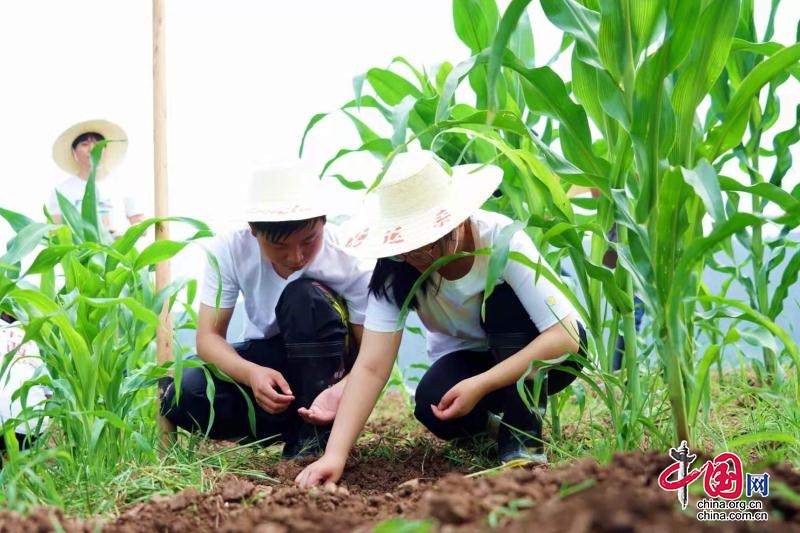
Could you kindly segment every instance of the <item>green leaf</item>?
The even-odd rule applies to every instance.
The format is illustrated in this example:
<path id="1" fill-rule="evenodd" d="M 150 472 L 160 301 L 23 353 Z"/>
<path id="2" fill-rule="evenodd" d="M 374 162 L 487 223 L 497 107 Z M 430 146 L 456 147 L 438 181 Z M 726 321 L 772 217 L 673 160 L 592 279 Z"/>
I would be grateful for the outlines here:
<path id="1" fill-rule="evenodd" d="M 366 143 L 355 149 L 340 149 L 335 156 L 326 162 L 320 174 L 324 174 L 331 165 L 340 158 L 352 153 L 361 152 L 370 152 L 377 156 L 383 158 L 392 152 L 394 148 L 390 139 L 386 139 L 380 138 Z"/>
<path id="2" fill-rule="evenodd" d="M 452 102 L 457 88 L 461 81 L 473 68 L 476 63 L 481 57 L 484 62 L 486 58 L 485 54 L 481 56 L 476 55 L 458 64 L 451 70 L 447 76 L 442 89 L 435 114 L 435 124 L 447 118 L 451 103 Z"/>
<path id="3" fill-rule="evenodd" d="M 634 51 L 633 36 L 630 17 L 630 0 L 621 0 L 600 3 L 601 12 L 598 40 L 598 46 L 599 56 L 604 66 L 618 85 L 624 82 L 623 78 L 633 72 L 635 59 L 633 55 Z"/>
<path id="4" fill-rule="evenodd" d="M 523 12 L 519 18 L 510 39 L 508 47 L 522 62 L 526 67 L 531 68 L 535 66 L 535 46 L 530 19 L 527 12 Z"/>
<path id="5" fill-rule="evenodd" d="M 698 366 L 697 373 L 695 377 L 696 386 L 692 389 L 687 412 L 690 426 L 694 427 L 702 396 L 708 393 L 706 385 L 711 367 L 720 357 L 722 346 L 718 344 L 710 346 L 705 352 Z"/>
<path id="6" fill-rule="evenodd" d="M 310 120 L 303 132 L 298 153 L 298 157 L 302 157 L 304 149 L 306 138 L 308 134 L 315 125 L 324 118 L 331 113 L 318 113 L 313 116 Z"/>
<path id="7" fill-rule="evenodd" d="M 361 180 L 355 181 L 351 181 L 347 179 L 347 178 L 340 174 L 333 174 L 331 176 L 337 179 L 342 185 L 348 189 L 353 190 L 362 190 L 368 188 Z"/>
<path id="8" fill-rule="evenodd" d="M 35 222 L 28 217 L 22 214 L 0 207 L 0 216 L 4 218 L 10 225 L 14 232 L 19 232 L 25 227 Z"/>
<path id="9" fill-rule="evenodd" d="M 453 68 L 452 64 L 446 61 L 441 63 L 437 64 L 432 67 L 430 75 L 435 81 L 435 88 L 437 93 L 441 93 L 443 89 L 446 80 Z"/>
<path id="10" fill-rule="evenodd" d="M 781 0 L 772 0 L 770 12 L 767 25 L 763 39 L 766 41 L 770 40 L 774 34 L 774 25 L 778 7 L 780 4 Z"/>
<path id="11" fill-rule="evenodd" d="M 789 290 L 796 285 L 798 278 L 798 274 L 800 271 L 800 250 L 792 256 L 792 257 L 786 264 L 778 287 L 774 289 L 768 313 L 769 317 L 774 320 L 783 312 L 785 299 L 789 296 Z"/>
<path id="12" fill-rule="evenodd" d="M 170 240 L 160 240 L 149 245 L 141 252 L 134 265 L 134 270 L 138 270 L 172 258 L 185 247 L 189 243 Z"/>
<path id="13" fill-rule="evenodd" d="M 667 78 L 686 58 L 694 42 L 699 17 L 701 2 L 670 1 L 667 7 L 667 19 L 663 45 L 645 60 L 636 73 L 630 134 L 632 138 L 641 188 L 636 208 L 636 220 L 643 221 L 652 209 L 659 182 L 661 160 L 667 158 L 676 141 L 676 117 L 670 98 L 673 83 Z"/>
<path id="14" fill-rule="evenodd" d="M 354 115 L 346 111 L 342 111 L 351 121 L 356 128 L 362 142 L 362 143 L 366 143 L 380 138 L 380 136 L 375 132 L 360 119 Z"/>
<path id="15" fill-rule="evenodd" d="M 486 302 L 493 292 L 496 284 L 500 280 L 508 262 L 508 256 L 510 248 L 510 241 L 514 234 L 526 227 L 526 223 L 521 221 L 516 221 L 511 224 L 503 228 L 498 235 L 492 247 L 492 251 L 489 260 L 482 305 L 481 310 L 481 316 L 485 319 L 485 308 Z"/>
<path id="16" fill-rule="evenodd" d="M 81 217 L 94 231 L 84 233 L 84 238 L 88 241 L 94 240 L 94 237 L 100 235 L 100 228 L 98 218 L 97 191 L 96 186 L 96 176 L 102 154 L 109 140 L 102 140 L 97 142 L 93 147 L 90 154 L 91 169 L 85 186 L 84 193 L 81 204 Z"/>
<path id="17" fill-rule="evenodd" d="M 553 118 L 559 121 L 559 134 L 564 154 L 568 160 L 586 172 L 599 175 L 609 175 L 608 163 L 593 154 L 590 129 L 584 109 L 570 99 L 564 83 L 553 70 L 548 67 L 528 69 L 508 51 L 504 60 L 504 65 L 520 74 L 525 81 L 523 88 L 527 105 L 533 111 Z"/>
<path id="18" fill-rule="evenodd" d="M 678 72 L 672 99 L 678 123 L 678 143 L 685 148 L 679 155 L 680 161 L 686 166 L 692 166 L 690 158 L 693 154 L 689 151 L 692 144 L 692 133 L 697 107 L 713 86 L 726 64 L 739 15 L 739 0 L 710 0 L 700 15 L 698 27 L 704 29 L 713 27 L 715 31 L 701 31 L 696 33 L 688 57 Z"/>
<path id="19" fill-rule="evenodd" d="M 523 122 L 513 113 L 506 111 L 500 111 L 495 115 L 491 125 L 494 128 L 511 132 L 526 138 L 530 136 L 530 132 Z M 439 126 L 444 129 L 451 128 L 462 125 L 485 125 L 489 117 L 489 111 L 477 111 L 466 117 L 455 120 L 447 120 L 440 123 Z"/>
<path id="20" fill-rule="evenodd" d="M 634 56 L 638 57 L 642 52 L 646 51 L 653 41 L 660 24 L 664 22 L 665 13 L 665 9 L 663 0 L 628 0 L 627 7 L 629 11 L 630 15 L 634 47 Z"/>
<path id="21" fill-rule="evenodd" d="M 411 520 L 398 517 L 385 520 L 374 526 L 373 533 L 428 533 L 433 531 L 433 521 L 429 519 L 417 520 Z"/>
<path id="22" fill-rule="evenodd" d="M 391 139 L 393 146 L 397 147 L 405 143 L 406 134 L 409 118 L 409 114 L 416 104 L 417 100 L 414 96 L 408 95 L 394 108 L 392 122 L 393 134 Z"/>
<path id="23" fill-rule="evenodd" d="M 778 52 L 755 67 L 745 78 L 734 94 L 725 111 L 725 120 L 710 132 L 702 149 L 707 158 L 713 162 L 725 151 L 740 143 L 749 118 L 753 102 L 763 87 L 773 79 L 783 74 L 784 70 L 800 61 L 800 42 Z"/>
<path id="24" fill-rule="evenodd" d="M 679 308 L 686 291 L 690 285 L 691 273 L 697 263 L 713 252 L 719 244 L 725 240 L 749 227 L 759 226 L 764 223 L 764 219 L 754 214 L 746 213 L 737 213 L 729 217 L 725 222 L 718 225 L 706 236 L 692 241 L 681 256 L 674 270 L 674 275 L 665 281 L 669 290 L 671 306 L 674 310 Z"/>
<path id="25" fill-rule="evenodd" d="M 772 185 L 780 186 L 782 180 L 792 165 L 792 154 L 790 148 L 800 141 L 800 104 L 795 109 L 795 124 L 788 129 L 775 135 L 773 142 L 774 151 L 776 155 L 776 163 L 770 181 Z"/>
<path id="26" fill-rule="evenodd" d="M 411 95 L 418 99 L 423 96 L 420 90 L 400 75 L 385 69 L 372 68 L 367 72 L 366 79 L 374 89 L 379 98 L 392 106 L 398 105 L 407 96 Z"/>
<path id="27" fill-rule="evenodd" d="M 755 185 L 749 186 L 742 184 L 736 180 L 725 176 L 719 176 L 719 183 L 721 190 L 728 192 L 734 191 L 738 192 L 742 192 L 756 196 L 774 203 L 783 209 L 788 212 L 800 208 L 800 201 L 784 190 L 777 186 L 770 183 L 759 183 Z"/>
<path id="28" fill-rule="evenodd" d="M 683 169 L 682 174 L 687 183 L 693 188 L 695 192 L 701 199 L 707 212 L 715 222 L 721 222 L 725 220 L 725 213 L 721 191 L 716 170 L 703 158 L 694 169 Z"/>
<path id="29" fill-rule="evenodd" d="M 517 150 L 501 140 L 492 137 L 484 133 L 458 127 L 451 127 L 444 131 L 456 133 L 462 133 L 466 135 L 471 135 L 488 143 L 508 158 L 520 174 L 520 179 L 525 180 L 531 178 L 545 186 L 550 193 L 547 199 L 567 220 L 572 220 L 573 215 L 570 203 L 560 183 L 558 176 L 554 173 L 532 153 L 527 150 Z"/>
<path id="30" fill-rule="evenodd" d="M 132 313 L 135 319 L 148 324 L 155 328 L 160 327 L 160 320 L 158 314 L 147 308 L 134 298 L 130 297 L 114 298 L 94 298 L 80 297 L 79 300 L 86 303 L 91 306 L 105 309 L 117 307 L 121 305 L 127 307 Z M 158 241 L 161 242 L 170 242 L 168 241 Z"/>
<path id="31" fill-rule="evenodd" d="M 686 214 L 683 202 L 685 186 L 681 168 L 671 168 L 665 174 L 659 192 L 656 208 L 654 229 L 650 236 L 652 240 L 655 271 L 655 285 L 658 290 L 661 301 L 666 301 L 666 295 L 670 289 L 676 282 L 684 287 L 688 285 L 688 272 L 686 278 L 674 278 L 677 274 L 675 268 L 680 254 L 683 234 L 686 230 Z"/>
<path id="32" fill-rule="evenodd" d="M 785 48 L 783 45 L 773 42 L 752 42 L 738 38 L 734 38 L 732 42 L 731 53 L 751 53 L 762 56 L 770 56 L 779 51 Z"/>
<path id="33" fill-rule="evenodd" d="M 501 65 L 509 42 L 513 33 L 517 27 L 521 18 L 525 15 L 525 9 L 531 0 L 512 0 L 502 17 L 499 28 L 491 46 L 486 76 L 488 92 L 487 94 L 489 113 L 495 112 L 497 108 L 498 93 L 497 86 Z M 477 52 L 483 48 L 472 51 Z M 490 0 L 493 5 L 495 0 Z"/>
<path id="34" fill-rule="evenodd" d="M 396 64 L 400 64 L 406 67 L 413 73 L 424 92 L 430 89 L 430 84 L 426 74 L 425 74 L 411 64 L 408 60 L 401 56 L 397 56 L 392 59 L 389 66 Z"/>
<path id="35" fill-rule="evenodd" d="M 573 0 L 540 0 L 541 6 L 548 19 L 561 30 L 573 36 L 577 42 L 583 46 L 584 52 L 581 56 L 583 60 L 595 66 L 602 68 L 599 58 L 599 54 L 597 46 L 600 21 L 599 13 L 588 8 Z"/>
<path id="36" fill-rule="evenodd" d="M 495 0 L 453 0 L 453 20 L 456 33 L 462 42 L 470 49 L 473 54 L 480 52 L 490 46 L 497 30 L 499 15 Z"/>
<path id="37" fill-rule="evenodd" d="M 598 84 L 598 69 L 580 60 L 576 54 L 573 54 L 571 63 L 572 71 L 572 87 L 573 93 L 588 115 L 605 136 L 608 137 L 610 132 L 607 126 L 603 109 L 600 103 Z"/>
<path id="38" fill-rule="evenodd" d="M 25 274 L 38 274 L 51 269 L 62 260 L 63 256 L 69 252 L 77 249 L 77 247 L 73 245 L 50 245 L 39 253 Z"/>
<path id="39" fill-rule="evenodd" d="M 74 237 L 77 237 L 81 240 L 85 240 L 85 235 L 87 231 L 91 232 L 91 228 L 85 231 L 86 225 L 83 220 L 80 213 L 75 206 L 66 197 L 62 195 L 60 191 L 56 190 L 56 196 L 61 216 L 62 221 L 69 229 Z M 94 240 L 97 240 L 96 235 Z"/>
<path id="40" fill-rule="evenodd" d="M 188 217 L 168 217 L 164 218 L 149 218 L 128 228 L 122 236 L 113 242 L 112 247 L 119 255 L 124 256 L 132 251 L 136 244 L 150 227 L 163 222 L 178 222 L 186 224 L 197 229 L 196 233 L 184 241 L 190 241 L 213 236 L 213 232 L 209 228 L 207 224 L 199 220 Z M 110 254 L 106 262 L 106 270 L 110 271 L 117 265 L 119 261 L 118 257 Z"/>
<path id="41" fill-rule="evenodd" d="M 32 222 L 32 223 L 22 228 L 12 240 L 8 244 L 8 248 L 6 254 L 0 257 L 0 264 L 13 264 L 18 262 L 25 257 L 41 244 L 44 239 L 54 226 L 49 224 Z"/>

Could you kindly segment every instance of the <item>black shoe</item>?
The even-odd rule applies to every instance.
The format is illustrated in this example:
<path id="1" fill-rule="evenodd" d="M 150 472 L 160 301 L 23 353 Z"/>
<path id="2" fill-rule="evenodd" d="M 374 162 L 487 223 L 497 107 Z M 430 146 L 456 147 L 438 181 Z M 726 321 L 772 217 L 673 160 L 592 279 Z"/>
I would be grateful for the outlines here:
<path id="1" fill-rule="evenodd" d="M 505 465 L 513 461 L 519 460 L 541 464 L 547 464 L 547 457 L 544 452 L 543 443 L 541 432 L 541 426 L 537 429 L 532 429 L 527 432 L 522 432 L 504 425 L 500 427 L 497 438 L 498 451 L 501 464 Z"/>
<path id="2" fill-rule="evenodd" d="M 285 436 L 285 442 L 282 453 L 283 459 L 299 459 L 319 456 L 323 454 L 331 431 L 330 427 L 322 427 L 304 423 L 295 434 Z"/>

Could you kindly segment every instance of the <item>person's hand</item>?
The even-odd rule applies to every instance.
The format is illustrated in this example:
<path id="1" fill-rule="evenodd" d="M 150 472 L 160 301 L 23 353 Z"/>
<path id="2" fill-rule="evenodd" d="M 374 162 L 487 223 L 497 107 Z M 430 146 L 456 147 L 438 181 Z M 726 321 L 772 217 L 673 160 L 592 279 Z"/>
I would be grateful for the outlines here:
<path id="1" fill-rule="evenodd" d="M 305 467 L 296 477 L 295 483 L 301 487 L 308 488 L 319 485 L 328 484 L 335 484 L 341 477 L 344 471 L 345 461 L 334 458 L 326 453 L 321 458 Z"/>
<path id="2" fill-rule="evenodd" d="M 477 403 L 485 394 L 485 392 L 479 381 L 473 377 L 459 382 L 444 394 L 438 405 L 431 405 L 431 409 L 436 417 L 441 420 L 447 420 L 463 416 L 471 412 Z"/>
<path id="3" fill-rule="evenodd" d="M 254 369 L 250 376 L 250 386 L 253 391 L 256 401 L 260 407 L 270 414 L 277 414 L 286 410 L 294 399 L 293 395 L 288 383 L 280 372 L 271 368 L 265 367 L 259 367 Z"/>
<path id="4" fill-rule="evenodd" d="M 309 408 L 302 407 L 298 409 L 298 414 L 306 421 L 312 424 L 319 425 L 328 425 L 333 422 L 342 396 L 342 387 L 334 386 L 325 389 L 315 398 L 312 404 Z"/>

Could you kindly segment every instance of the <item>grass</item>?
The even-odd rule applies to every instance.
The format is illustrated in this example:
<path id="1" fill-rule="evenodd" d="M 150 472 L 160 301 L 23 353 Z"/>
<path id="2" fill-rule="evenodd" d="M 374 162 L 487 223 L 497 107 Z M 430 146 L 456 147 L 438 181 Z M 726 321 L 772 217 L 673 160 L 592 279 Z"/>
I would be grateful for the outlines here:
<path id="1" fill-rule="evenodd" d="M 800 468 L 800 409 L 793 403 L 795 383 L 794 379 L 787 379 L 775 390 L 754 386 L 754 373 L 731 370 L 720 376 L 714 372 L 709 386 L 710 406 L 707 413 L 699 415 L 693 448 L 710 453 L 729 451 L 739 454 L 745 464 L 768 462 L 785 462 Z M 562 438 L 551 441 L 550 454 L 552 462 L 569 461 L 591 454 L 600 461 L 609 460 L 616 449 L 612 421 L 604 402 L 592 389 L 585 391 L 585 406 L 581 410 L 573 393 L 564 393 L 569 395 L 560 414 L 561 420 L 565 421 Z M 678 444 L 662 443 L 663 434 L 645 434 L 640 450 L 652 449 L 666 453 L 667 447 Z M 666 394 L 662 390 L 658 396 L 662 407 L 654 411 L 654 425 L 664 427 L 670 425 Z M 764 435 L 763 439 L 757 438 L 755 442 L 735 445 L 736 439 L 751 435 Z M 551 425 L 546 423 L 545 431 L 549 433 Z M 647 384 L 647 377 L 643 377 L 643 384 Z"/>
<path id="2" fill-rule="evenodd" d="M 156 463 L 143 465 L 131 463 L 120 465 L 116 476 L 103 486 L 76 485 L 55 470 L 52 474 L 52 483 L 59 488 L 64 510 L 69 515 L 113 517 L 128 508 L 158 495 L 170 495 L 190 487 L 204 492 L 210 490 L 225 476 L 234 475 L 265 483 L 278 482 L 263 474 L 266 469 L 281 459 L 279 445 L 263 448 L 257 445 L 236 446 L 229 443 L 209 441 L 181 432 L 175 446 Z M 797 407 L 789 404 L 795 380 L 788 379 L 783 382 L 785 390 L 769 391 L 753 386 L 753 374 L 730 371 L 721 377 L 713 374 L 710 384 L 712 406 L 707 415 L 699 417 L 696 449 L 711 453 L 728 450 L 738 453 L 746 465 L 770 463 L 788 463 L 795 467 L 800 466 L 800 429 Z M 408 398 L 399 392 L 392 391 L 381 398 L 353 453 L 354 461 L 377 459 L 393 464 L 404 462 L 423 451 L 423 457 L 442 452 L 453 464 L 453 469 L 478 474 L 497 470 L 493 439 L 484 435 L 458 445 L 442 442 L 432 436 L 414 419 Z M 610 460 L 616 444 L 605 402 L 592 390 L 587 390 L 581 406 L 574 392 L 566 392 L 559 415 L 563 425 L 562 436 L 550 437 L 550 418 L 546 418 L 545 431 L 552 465 L 592 455 L 601 463 Z M 795 439 L 791 442 L 780 442 L 767 439 L 729 448 L 730 443 L 740 436 L 770 432 L 778 428 Z M 659 446 L 660 437 L 646 436 L 644 449 L 650 448 L 666 453 L 666 448 Z M 662 424 L 669 425 L 665 396 Z"/>

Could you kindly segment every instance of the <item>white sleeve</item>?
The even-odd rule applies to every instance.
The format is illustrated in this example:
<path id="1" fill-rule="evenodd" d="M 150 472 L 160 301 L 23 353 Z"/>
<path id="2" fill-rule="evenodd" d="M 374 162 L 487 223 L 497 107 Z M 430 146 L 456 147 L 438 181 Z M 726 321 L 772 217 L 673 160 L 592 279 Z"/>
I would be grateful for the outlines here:
<path id="1" fill-rule="evenodd" d="M 203 287 L 201 297 L 201 303 L 211 307 L 216 307 L 216 300 L 219 280 L 221 279 L 221 285 L 220 308 L 225 309 L 234 308 L 240 292 L 240 288 L 233 269 L 233 258 L 229 247 L 222 237 L 217 236 L 208 249 L 216 257 L 219 265 L 219 276 L 210 258 L 207 262 L 204 275 Z"/>
<path id="2" fill-rule="evenodd" d="M 400 311 L 399 307 L 384 297 L 377 297 L 370 292 L 367 305 L 366 318 L 364 325 L 365 328 L 376 332 L 395 332 L 404 329 L 404 324 L 398 324 L 398 319 L 400 315 Z"/>
<path id="3" fill-rule="evenodd" d="M 51 215 L 61 215 L 56 192 L 58 190 L 54 187 L 51 191 L 50 195 L 47 201 L 47 208 Z"/>
<path id="4" fill-rule="evenodd" d="M 124 205 L 126 216 L 129 218 L 138 215 L 144 215 L 144 210 L 141 205 L 141 204 L 135 195 L 131 194 L 125 196 L 124 201 Z"/>
<path id="5" fill-rule="evenodd" d="M 125 216 L 129 218 L 138 215 L 144 215 L 145 211 L 141 199 L 141 195 L 137 193 L 137 190 L 133 187 L 129 181 L 122 181 L 122 194 L 124 205 Z"/>
<path id="6" fill-rule="evenodd" d="M 544 331 L 569 315 L 576 312 L 574 307 L 559 289 L 541 273 L 534 269 L 515 260 L 509 259 L 502 277 L 511 287 L 528 313 L 533 323 L 540 332 Z M 546 263 L 528 235 L 521 230 L 513 235 L 510 242 L 510 250 L 518 252 L 526 256 L 531 262 L 552 273 L 552 269 Z"/>

